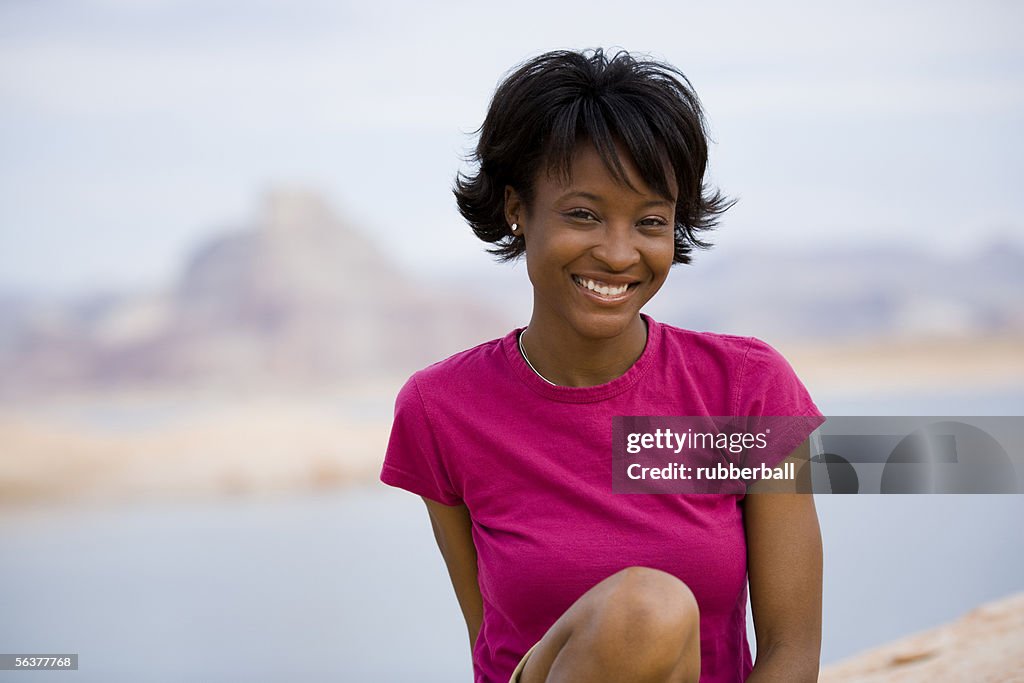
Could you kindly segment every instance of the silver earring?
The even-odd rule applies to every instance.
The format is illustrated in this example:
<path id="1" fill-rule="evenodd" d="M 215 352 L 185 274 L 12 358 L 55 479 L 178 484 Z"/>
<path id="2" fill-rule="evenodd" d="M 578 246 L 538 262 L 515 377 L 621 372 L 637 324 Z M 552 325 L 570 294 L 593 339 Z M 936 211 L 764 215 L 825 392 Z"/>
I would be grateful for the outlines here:
<path id="1" fill-rule="evenodd" d="M 513 223 L 511 226 L 511 230 L 513 234 L 514 233 L 516 232 L 518 228 L 518 224 L 517 223 Z"/>

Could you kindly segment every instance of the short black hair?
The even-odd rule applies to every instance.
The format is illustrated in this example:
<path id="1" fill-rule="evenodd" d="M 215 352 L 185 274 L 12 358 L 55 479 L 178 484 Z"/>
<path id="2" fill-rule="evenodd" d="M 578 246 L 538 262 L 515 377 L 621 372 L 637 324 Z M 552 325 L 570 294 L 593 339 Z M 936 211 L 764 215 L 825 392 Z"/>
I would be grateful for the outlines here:
<path id="1" fill-rule="evenodd" d="M 735 202 L 704 186 L 708 147 L 707 123 L 699 100 L 685 75 L 671 65 L 619 51 L 609 56 L 602 48 L 579 51 L 562 50 L 545 53 L 516 67 L 497 88 L 479 132 L 478 144 L 468 160 L 476 165 L 475 173 L 457 173 L 454 190 L 460 212 L 480 239 L 496 246 L 488 250 L 504 262 L 515 259 L 526 251 L 523 238 L 512 234 L 504 216 L 504 189 L 512 185 L 528 206 L 533 199 L 534 181 L 543 163 L 549 171 L 568 177 L 574 150 L 581 141 L 591 141 L 614 178 L 626 183 L 625 173 L 614 147 L 618 142 L 627 150 L 646 184 L 668 199 L 676 194 L 674 263 L 690 263 L 692 249 L 711 247 L 696 234 L 714 229 L 719 216 Z M 670 192 L 667 165 L 674 171 L 678 193 Z"/>

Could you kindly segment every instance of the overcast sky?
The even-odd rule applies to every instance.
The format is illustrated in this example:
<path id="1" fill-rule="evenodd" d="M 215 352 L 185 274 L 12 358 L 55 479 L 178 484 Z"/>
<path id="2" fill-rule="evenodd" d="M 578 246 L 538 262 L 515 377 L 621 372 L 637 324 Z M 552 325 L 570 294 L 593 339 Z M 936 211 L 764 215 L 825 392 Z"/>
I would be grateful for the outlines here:
<path id="1" fill-rule="evenodd" d="M 204 236 L 252 217 L 263 189 L 281 183 L 320 189 L 343 215 L 411 267 L 439 271 L 488 260 L 455 211 L 449 188 L 499 78 L 517 62 L 549 49 L 617 45 L 667 60 L 687 73 L 705 104 L 716 143 L 712 150 L 712 180 L 741 202 L 728 213 L 718 238 L 719 250 L 738 245 L 909 242 L 951 251 L 999 237 L 1024 242 L 1024 40 L 1024 2 L 571 3 L 391 2 L 94 0 L 90 2 L 1 1 L 0 9 L 0 287 L 75 293 L 97 287 L 158 286 L 173 279 L 184 255 Z"/>

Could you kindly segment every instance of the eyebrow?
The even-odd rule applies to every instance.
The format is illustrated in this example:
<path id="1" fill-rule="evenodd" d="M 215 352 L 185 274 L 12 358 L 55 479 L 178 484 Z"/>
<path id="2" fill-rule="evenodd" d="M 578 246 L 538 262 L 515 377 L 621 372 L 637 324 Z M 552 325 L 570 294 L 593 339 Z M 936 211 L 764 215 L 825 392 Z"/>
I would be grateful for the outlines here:
<path id="1" fill-rule="evenodd" d="M 573 198 L 581 198 L 590 200 L 596 202 L 601 202 L 603 198 L 592 193 L 584 191 L 571 191 L 560 197 L 558 201 L 562 201 Z M 668 206 L 674 203 L 671 199 L 656 199 L 645 202 L 642 206 L 644 208 L 663 205 Z"/>

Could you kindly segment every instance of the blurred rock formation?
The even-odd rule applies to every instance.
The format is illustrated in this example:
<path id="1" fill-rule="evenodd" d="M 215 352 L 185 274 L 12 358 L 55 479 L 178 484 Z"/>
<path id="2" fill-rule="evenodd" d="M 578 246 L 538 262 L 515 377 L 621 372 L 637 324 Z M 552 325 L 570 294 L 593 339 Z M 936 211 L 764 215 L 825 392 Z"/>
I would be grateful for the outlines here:
<path id="1" fill-rule="evenodd" d="M 677 267 L 653 304 L 663 317 L 674 319 L 685 327 L 759 336 L 774 339 L 820 340 L 935 339 L 1019 336 L 1024 332 L 1024 250 L 1009 242 L 989 244 L 976 252 L 941 256 L 924 249 L 879 245 L 825 249 L 814 251 L 788 249 L 764 250 L 738 249 L 703 263 L 704 254 L 697 254 L 695 267 Z"/>
<path id="2" fill-rule="evenodd" d="M 256 224 L 211 239 L 192 252 L 175 287 L 158 293 L 105 295 L 82 301 L 41 303 L 13 297 L 0 301 L 0 368 L 4 396 L 43 392 L 55 389 L 198 385 L 262 386 L 321 384 L 406 372 L 507 331 L 509 323 L 469 296 L 405 276 L 367 237 L 340 221 L 321 198 L 308 192 L 280 190 L 268 193 Z"/>

